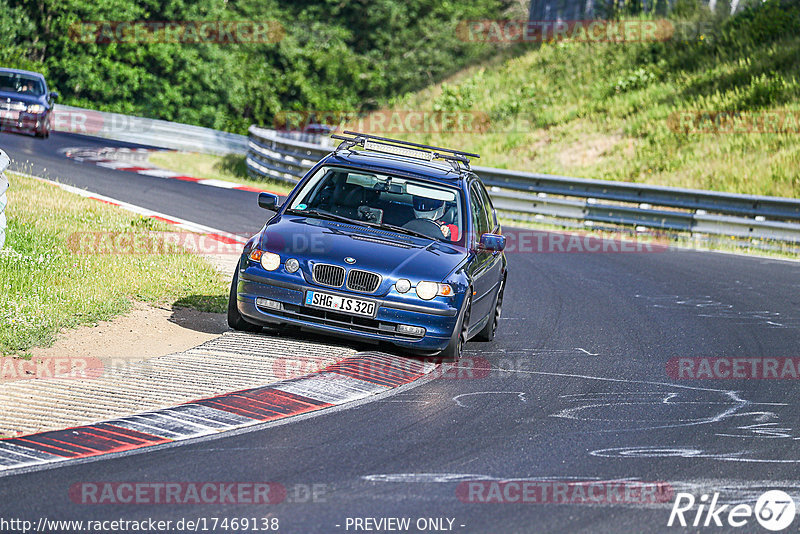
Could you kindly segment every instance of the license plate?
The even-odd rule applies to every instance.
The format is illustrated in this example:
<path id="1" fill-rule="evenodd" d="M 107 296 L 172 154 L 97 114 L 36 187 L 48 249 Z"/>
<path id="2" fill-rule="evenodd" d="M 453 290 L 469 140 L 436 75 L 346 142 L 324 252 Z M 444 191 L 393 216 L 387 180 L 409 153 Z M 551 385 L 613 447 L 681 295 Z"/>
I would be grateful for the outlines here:
<path id="1" fill-rule="evenodd" d="M 372 317 L 375 315 L 376 305 L 375 301 L 370 301 L 329 294 L 316 291 L 308 291 L 305 300 L 305 305 L 314 307 L 333 310 L 350 314 Z"/>

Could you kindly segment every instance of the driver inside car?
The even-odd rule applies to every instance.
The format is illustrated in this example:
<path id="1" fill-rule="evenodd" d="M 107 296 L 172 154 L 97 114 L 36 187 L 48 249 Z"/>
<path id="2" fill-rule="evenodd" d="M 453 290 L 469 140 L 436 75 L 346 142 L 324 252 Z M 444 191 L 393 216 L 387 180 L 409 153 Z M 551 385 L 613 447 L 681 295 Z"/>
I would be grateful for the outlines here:
<path id="1" fill-rule="evenodd" d="M 458 226 L 447 220 L 447 208 L 444 200 L 435 199 L 414 195 L 412 200 L 414 213 L 417 219 L 426 219 L 431 221 L 438 225 L 444 237 L 453 241 L 458 241 L 459 237 L 458 232 Z"/>

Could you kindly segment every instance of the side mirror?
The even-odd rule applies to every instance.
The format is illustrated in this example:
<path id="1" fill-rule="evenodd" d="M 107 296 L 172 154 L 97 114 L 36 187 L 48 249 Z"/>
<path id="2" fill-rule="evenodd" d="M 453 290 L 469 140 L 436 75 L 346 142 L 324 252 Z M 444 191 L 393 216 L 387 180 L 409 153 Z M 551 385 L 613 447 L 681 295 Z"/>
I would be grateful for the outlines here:
<path id="1" fill-rule="evenodd" d="M 49 95 L 51 99 L 53 99 L 54 100 L 59 98 L 59 93 L 55 91 L 51 91 Z"/>
<path id="2" fill-rule="evenodd" d="M 261 208 L 266 210 L 275 211 L 278 205 L 279 197 L 271 193 L 261 192 L 258 197 L 258 204 Z"/>
<path id="3" fill-rule="evenodd" d="M 494 252 L 500 252 L 504 250 L 506 243 L 506 239 L 504 236 L 496 234 L 487 233 L 481 235 L 479 246 L 479 250 L 482 250 Z"/>

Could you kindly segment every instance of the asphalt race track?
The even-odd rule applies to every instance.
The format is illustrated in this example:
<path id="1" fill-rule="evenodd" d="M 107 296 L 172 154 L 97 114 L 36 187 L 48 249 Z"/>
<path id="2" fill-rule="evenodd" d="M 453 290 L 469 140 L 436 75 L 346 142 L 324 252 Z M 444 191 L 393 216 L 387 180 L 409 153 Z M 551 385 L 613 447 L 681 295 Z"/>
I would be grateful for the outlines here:
<path id="1" fill-rule="evenodd" d="M 22 172 L 55 180 L 152 210 L 176 216 L 180 213 L 187 215 L 187 220 L 238 234 L 254 234 L 264 222 L 264 212 L 256 205 L 257 194 L 251 192 L 218 188 L 187 182 L 183 182 L 127 172 L 110 172 L 106 168 L 77 163 L 65 157 L 60 151 L 72 147 L 142 147 L 134 144 L 73 134 L 52 133 L 50 139 L 44 140 L 25 135 L 2 132 L 0 136 L 0 148 L 6 151 L 12 161 L 9 170 Z"/>
<path id="2" fill-rule="evenodd" d="M 668 373 L 668 360 L 679 357 L 797 357 L 800 344 L 800 263 L 685 250 L 647 253 L 508 253 L 510 272 L 502 322 L 494 343 L 470 342 L 461 367 L 370 402 L 241 433 L 142 453 L 0 478 L 0 501 L 4 517 L 100 520 L 127 519 L 278 518 L 281 532 L 368 532 L 357 528 L 354 518 L 411 518 L 412 533 L 418 518 L 446 518 L 439 528 L 460 532 L 689 532 L 698 528 L 667 527 L 672 501 L 654 505 L 631 502 L 590 504 L 469 502 L 462 489 L 470 481 L 483 481 L 484 487 L 507 480 L 660 482 L 676 492 L 719 494 L 719 503 L 752 503 L 767 489 L 782 489 L 797 499 L 800 494 L 800 416 L 797 380 L 677 380 Z M 0 133 L 0 145 L 16 162 L 32 161 L 26 172 L 54 177 L 75 186 L 226 231 L 241 233 L 256 231 L 265 217 L 256 204 L 256 194 L 109 170 L 68 160 L 57 149 L 73 146 L 119 146 L 115 142 L 57 133 L 48 141 Z M 75 504 L 68 493 L 73 484 L 92 482 L 206 482 L 278 482 L 288 491 L 280 504 Z M 752 517 L 746 528 L 709 528 L 714 532 L 764 532 Z"/>

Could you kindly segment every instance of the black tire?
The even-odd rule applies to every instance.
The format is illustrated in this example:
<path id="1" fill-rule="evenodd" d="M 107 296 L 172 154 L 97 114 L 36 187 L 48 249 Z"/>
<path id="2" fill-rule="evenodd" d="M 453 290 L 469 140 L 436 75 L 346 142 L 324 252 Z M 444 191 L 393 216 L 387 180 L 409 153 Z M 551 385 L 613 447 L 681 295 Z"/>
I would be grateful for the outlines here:
<path id="1" fill-rule="evenodd" d="M 229 295 L 228 309 L 227 314 L 227 320 L 229 327 L 237 331 L 254 332 L 261 332 L 261 326 L 249 322 L 244 319 L 238 309 L 237 304 L 237 296 L 238 276 L 239 266 L 237 265 L 233 278 Z"/>
<path id="2" fill-rule="evenodd" d="M 445 349 L 439 353 L 438 357 L 444 362 L 454 362 L 460 359 L 463 351 L 463 348 L 467 341 L 469 320 L 471 311 L 471 288 L 461 311 L 460 317 L 455 327 L 449 343 Z"/>
<path id="3" fill-rule="evenodd" d="M 501 282 L 496 298 L 492 316 L 481 331 L 476 334 L 475 339 L 482 341 L 489 342 L 494 339 L 502 311 L 503 297 L 506 279 L 504 278 Z"/>
<path id="4" fill-rule="evenodd" d="M 37 132 L 35 132 L 35 136 L 39 138 L 44 139 L 49 138 L 50 132 L 50 127 L 49 118 L 42 126 L 41 130 Z"/>

